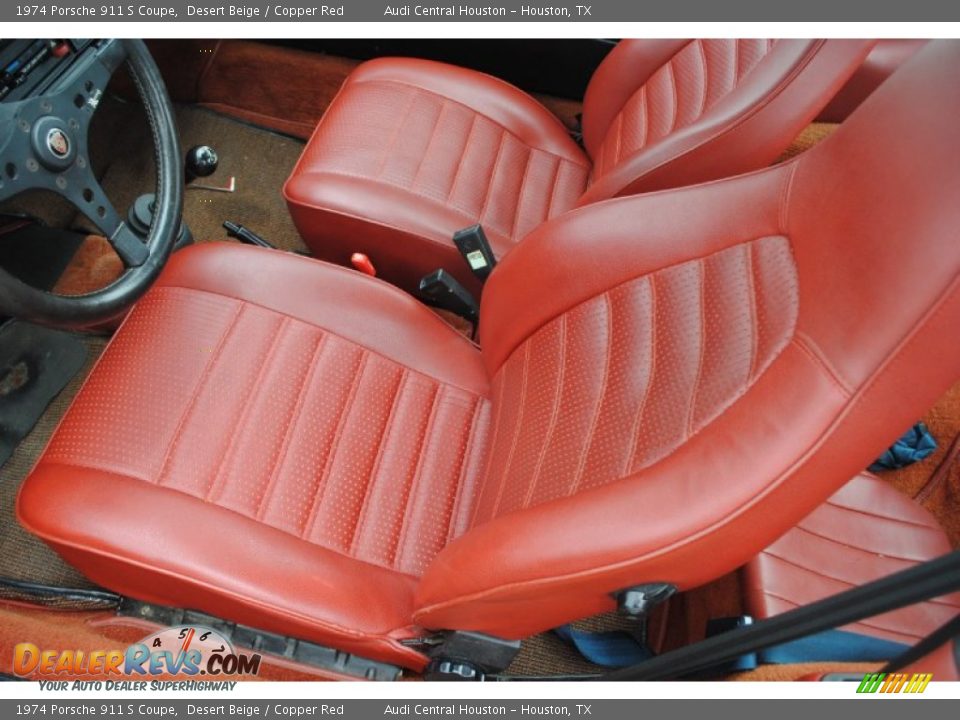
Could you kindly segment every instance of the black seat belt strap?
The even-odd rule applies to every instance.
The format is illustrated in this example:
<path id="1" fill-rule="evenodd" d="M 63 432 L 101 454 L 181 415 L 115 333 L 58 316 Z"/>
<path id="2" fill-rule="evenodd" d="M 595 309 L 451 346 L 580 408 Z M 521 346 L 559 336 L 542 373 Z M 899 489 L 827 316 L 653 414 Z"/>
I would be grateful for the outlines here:
<path id="1" fill-rule="evenodd" d="M 947 642 L 960 636 L 960 615 L 958 615 L 922 639 L 900 655 L 892 659 L 880 672 L 885 673 L 897 672 L 925 657 Z"/>

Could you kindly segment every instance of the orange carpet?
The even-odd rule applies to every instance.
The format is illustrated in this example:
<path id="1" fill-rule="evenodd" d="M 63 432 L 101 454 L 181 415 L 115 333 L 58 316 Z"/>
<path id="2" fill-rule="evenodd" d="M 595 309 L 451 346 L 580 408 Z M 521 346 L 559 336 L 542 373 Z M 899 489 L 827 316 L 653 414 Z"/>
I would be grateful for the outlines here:
<path id="1" fill-rule="evenodd" d="M 929 457 L 908 467 L 880 474 L 899 490 L 912 497 L 933 513 L 942 527 L 946 530 L 954 547 L 960 547 L 960 439 L 960 382 L 957 382 L 925 415 L 922 419 L 938 442 L 938 449 Z"/>
<path id="2" fill-rule="evenodd" d="M 782 162 L 790 159 L 808 150 L 818 143 L 830 136 L 840 125 L 837 123 L 830 123 L 814 122 L 809 125 L 795 138 L 791 144 L 782 154 L 776 162 Z"/>
<path id="3" fill-rule="evenodd" d="M 64 295 L 82 295 L 105 287 L 118 278 L 123 269 L 123 264 L 104 237 L 95 235 L 88 235 L 74 255 L 69 266 L 53 288 L 54 293 Z"/>

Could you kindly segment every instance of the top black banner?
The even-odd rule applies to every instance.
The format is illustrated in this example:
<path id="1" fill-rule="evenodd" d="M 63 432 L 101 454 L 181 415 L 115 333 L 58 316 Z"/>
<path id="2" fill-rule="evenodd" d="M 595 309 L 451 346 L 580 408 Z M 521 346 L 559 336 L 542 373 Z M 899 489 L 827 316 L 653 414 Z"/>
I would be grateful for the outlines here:
<path id="1" fill-rule="evenodd" d="M 93 0 L 57 0 L 53 2 L 5 2 L 0 9 L 0 22 L 321 22 L 370 22 L 374 21 L 437 22 L 659 22 L 667 21 L 744 22 L 816 21 L 821 22 L 947 22 L 960 20 L 960 3 L 941 0 L 807 0 L 802 3 L 787 3 L 764 0 L 580 0 L 576 3 L 557 2 L 517 2 L 510 0 L 488 4 L 466 1 L 432 0 L 408 3 L 373 0 L 333 0 L 328 4 L 302 0 L 219 2 L 215 0 L 141 0 L 134 2 L 100 2 Z"/>

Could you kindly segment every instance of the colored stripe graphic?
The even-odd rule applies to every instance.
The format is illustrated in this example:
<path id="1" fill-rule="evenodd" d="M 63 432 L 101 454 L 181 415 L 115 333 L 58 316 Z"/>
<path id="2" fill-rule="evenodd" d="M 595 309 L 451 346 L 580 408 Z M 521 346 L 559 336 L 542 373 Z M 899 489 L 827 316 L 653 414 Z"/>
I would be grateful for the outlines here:
<path id="1" fill-rule="evenodd" d="M 867 673 L 857 688 L 856 693 L 869 694 L 875 693 L 888 694 L 905 693 L 916 694 L 923 693 L 933 677 L 931 673 L 916 673 L 909 675 L 905 673 Z"/>

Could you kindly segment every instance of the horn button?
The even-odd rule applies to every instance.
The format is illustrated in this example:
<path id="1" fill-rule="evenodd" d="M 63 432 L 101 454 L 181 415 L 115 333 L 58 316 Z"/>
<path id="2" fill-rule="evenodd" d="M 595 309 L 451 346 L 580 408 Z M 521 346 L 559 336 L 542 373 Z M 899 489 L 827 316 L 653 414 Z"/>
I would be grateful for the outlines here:
<path id="1" fill-rule="evenodd" d="M 71 166 L 76 156 L 76 142 L 68 130 L 67 122 L 57 117 L 47 116 L 40 119 L 34 124 L 32 134 L 32 143 L 34 152 L 41 163 L 50 170 L 64 170 Z"/>

